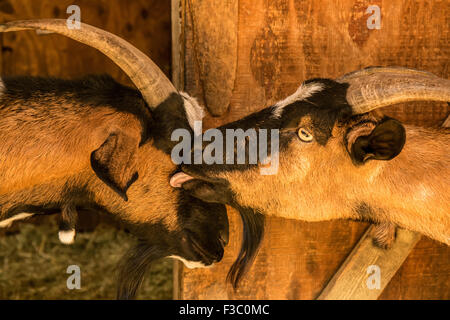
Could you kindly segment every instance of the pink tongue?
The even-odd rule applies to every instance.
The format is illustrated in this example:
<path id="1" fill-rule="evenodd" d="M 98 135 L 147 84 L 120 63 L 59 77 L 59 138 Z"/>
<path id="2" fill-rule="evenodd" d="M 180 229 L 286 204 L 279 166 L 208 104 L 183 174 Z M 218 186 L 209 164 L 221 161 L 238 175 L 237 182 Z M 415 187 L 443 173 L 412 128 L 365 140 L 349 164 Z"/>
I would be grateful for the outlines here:
<path id="1" fill-rule="evenodd" d="M 177 173 L 171 177 L 170 181 L 170 185 L 175 188 L 181 188 L 182 184 L 189 180 L 194 179 L 192 176 L 188 175 L 183 172 L 179 172 Z"/>

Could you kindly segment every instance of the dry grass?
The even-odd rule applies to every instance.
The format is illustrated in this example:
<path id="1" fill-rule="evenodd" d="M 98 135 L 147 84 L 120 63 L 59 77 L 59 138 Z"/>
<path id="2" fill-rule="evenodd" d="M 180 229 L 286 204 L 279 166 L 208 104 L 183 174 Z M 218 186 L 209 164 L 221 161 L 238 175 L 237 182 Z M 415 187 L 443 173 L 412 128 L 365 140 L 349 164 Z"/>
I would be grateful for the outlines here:
<path id="1" fill-rule="evenodd" d="M 116 265 L 120 258 L 134 242 L 134 238 L 130 235 L 107 224 L 101 224 L 92 232 L 78 234 L 74 245 L 67 246 L 60 243 L 57 235 L 58 229 L 54 220 L 49 220 L 38 226 L 21 222 L 17 232 L 9 235 L 0 235 L 0 299 L 114 299 L 116 286 Z M 155 264 L 148 274 L 138 295 L 138 299 L 172 299 L 172 260 L 164 260 Z M 66 272 L 68 265 L 78 265 L 81 270 L 81 290 L 68 290 L 66 284 L 67 278 L 71 275 Z"/>

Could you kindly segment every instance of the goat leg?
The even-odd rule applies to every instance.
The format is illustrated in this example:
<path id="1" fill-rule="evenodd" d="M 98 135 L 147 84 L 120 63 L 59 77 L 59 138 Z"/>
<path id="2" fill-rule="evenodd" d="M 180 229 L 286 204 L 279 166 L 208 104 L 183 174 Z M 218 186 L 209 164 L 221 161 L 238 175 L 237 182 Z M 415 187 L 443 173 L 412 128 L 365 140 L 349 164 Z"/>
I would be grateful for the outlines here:
<path id="1" fill-rule="evenodd" d="M 58 232 L 59 240 L 64 244 L 73 244 L 75 238 L 76 232 L 75 228 L 78 218 L 78 214 L 76 208 L 73 204 L 66 204 L 62 206 L 61 218 L 59 226 L 59 234 Z"/>
<path id="2" fill-rule="evenodd" d="M 393 243 L 395 242 L 396 234 L 396 225 L 390 222 L 380 222 L 382 223 L 375 224 L 372 235 L 374 244 L 379 247 L 384 249 L 388 249 L 392 247 Z"/>

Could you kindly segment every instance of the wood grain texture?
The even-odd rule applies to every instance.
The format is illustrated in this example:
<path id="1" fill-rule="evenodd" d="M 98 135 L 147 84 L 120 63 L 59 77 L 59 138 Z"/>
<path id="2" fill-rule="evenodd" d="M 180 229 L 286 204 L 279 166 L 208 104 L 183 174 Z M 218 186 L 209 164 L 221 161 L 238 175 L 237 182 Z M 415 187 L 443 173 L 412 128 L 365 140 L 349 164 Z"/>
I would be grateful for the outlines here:
<path id="1" fill-rule="evenodd" d="M 338 77 L 348 72 L 373 65 L 410 67 L 429 71 L 444 78 L 449 78 L 450 35 L 448 19 L 450 11 L 447 1 L 423 1 L 411 0 L 387 1 L 351 0 L 321 1 L 320 7 L 312 0 L 297 1 L 291 0 L 240 0 L 239 4 L 237 61 L 236 76 L 230 107 L 221 118 L 208 116 L 204 121 L 204 129 L 235 120 L 270 105 L 295 91 L 302 81 L 315 77 Z M 268 219 L 266 236 L 255 263 L 236 293 L 225 283 L 226 275 L 239 250 L 241 227 L 239 219 L 234 210 L 229 210 L 231 228 L 230 243 L 222 262 L 215 267 L 205 270 L 183 270 L 181 298 L 190 299 L 316 299 L 365 231 L 367 224 L 345 221 L 310 223 L 272 218 Z M 423 237 L 381 295 L 379 299 L 447 299 L 450 291 L 450 251 L 448 247 Z M 409 103 L 384 108 L 386 113 L 406 123 L 437 127 L 443 122 L 450 110 L 446 103 Z M 200 70 L 195 59 L 194 36 L 195 29 L 189 16 L 185 15 L 185 50 L 184 89 L 205 104 Z M 365 9 L 372 4 L 380 5 L 382 17 L 380 30 L 367 30 Z"/>
<path id="2" fill-rule="evenodd" d="M 104 29 L 126 39 L 152 58 L 155 62 L 166 74 L 170 73 L 171 40 L 170 19 L 170 2 L 153 0 L 149 1 L 145 0 L 127 1 L 123 0 L 111 2 L 106 0 L 91 1 L 87 0 L 44 0 L 40 1 L 26 0 L 3 0 L 3 5 L 8 4 L 8 11 L 2 11 L 0 5 L 0 22 L 23 19 L 44 18 L 66 18 L 70 15 L 65 12 L 68 6 L 74 4 L 79 6 L 81 10 L 81 21 Z M 85 75 L 91 73 L 108 73 L 121 82 L 132 85 L 126 75 L 111 61 L 96 50 L 67 38 L 54 34 L 37 35 L 35 31 L 24 31 L 13 33 L 1 34 L 3 56 L 2 75 L 28 75 L 53 76 L 70 78 Z"/>
<path id="3" fill-rule="evenodd" d="M 373 244 L 373 228 L 371 225 L 336 273 L 318 297 L 319 300 L 376 300 L 381 294 L 392 278 L 420 239 L 421 235 L 416 233 L 401 229 L 397 229 L 397 235 L 396 240 L 392 247 L 388 250 L 382 249 Z M 368 272 L 372 273 L 369 268 L 372 266 L 378 267 L 380 271 L 380 288 L 369 288 L 367 281 L 369 276 Z"/>
<path id="4" fill-rule="evenodd" d="M 184 86 L 184 57 L 185 53 L 184 32 L 184 24 L 185 0 L 171 0 L 171 15 L 172 49 L 172 81 L 175 87 L 179 90 L 183 90 Z M 177 300 L 181 299 L 182 288 L 183 282 L 182 283 L 183 263 L 173 258 L 173 299 Z"/>
<path id="5" fill-rule="evenodd" d="M 231 234 L 230 243 L 226 249 L 224 259 L 213 268 L 202 270 L 183 270 L 183 291 L 181 297 L 185 299 L 314 299 L 320 292 L 323 284 L 329 280 L 364 232 L 366 225 L 354 222 L 344 221 L 338 224 L 329 222 L 319 223 L 310 223 L 274 218 L 268 218 L 266 228 L 266 235 L 263 241 L 261 249 L 250 272 L 245 276 L 240 286 L 236 292 L 225 282 L 227 272 L 237 255 L 240 247 L 241 231 L 241 225 L 237 212 L 231 209 L 229 211 Z"/>
<path id="6" fill-rule="evenodd" d="M 184 40 L 184 27 L 183 27 L 185 23 L 184 18 L 185 4 L 185 0 L 171 0 L 171 23 L 172 45 L 172 81 L 174 85 L 178 90 L 182 90 L 184 87 L 184 57 L 185 53 Z"/>
<path id="7" fill-rule="evenodd" d="M 226 112 L 229 106 L 235 81 L 237 42 L 238 0 L 220 0 L 198 1 L 186 0 L 186 12 L 190 19 L 192 28 L 193 50 L 193 54 L 196 62 L 203 91 L 203 100 L 208 111 L 214 116 L 221 116 Z"/>
<path id="8" fill-rule="evenodd" d="M 450 127 L 450 116 L 443 122 L 442 126 L 445 127 Z"/>
<path id="9" fill-rule="evenodd" d="M 422 238 L 412 251 L 401 267 L 394 276 L 379 298 L 381 300 L 405 300 L 409 299 L 432 300 L 450 300 L 450 251 L 448 246 L 425 237 Z"/>

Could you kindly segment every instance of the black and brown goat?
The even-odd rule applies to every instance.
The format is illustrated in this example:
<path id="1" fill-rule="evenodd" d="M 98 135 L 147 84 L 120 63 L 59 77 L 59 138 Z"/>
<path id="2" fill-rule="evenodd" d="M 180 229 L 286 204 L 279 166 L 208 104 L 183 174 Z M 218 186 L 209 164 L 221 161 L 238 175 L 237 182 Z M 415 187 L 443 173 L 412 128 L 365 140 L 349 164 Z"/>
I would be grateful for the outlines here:
<path id="1" fill-rule="evenodd" d="M 119 277 L 118 298 L 133 298 L 150 263 L 158 258 L 173 257 L 182 260 L 189 267 L 209 265 L 221 259 L 228 239 L 228 222 L 224 205 L 201 202 L 182 190 L 170 188 L 169 177 L 177 170 L 170 157 L 171 143 L 170 135 L 175 128 L 191 129 L 191 122 L 202 118 L 202 111 L 193 99 L 178 93 L 170 82 L 149 58 L 125 41 L 104 31 L 82 23 L 80 30 L 68 30 L 65 20 L 12 21 L 0 26 L 2 32 L 30 29 L 40 29 L 62 34 L 98 49 L 109 57 L 127 73 L 138 89 L 133 89 L 119 84 L 107 76 L 90 76 L 76 80 L 63 80 L 50 78 L 22 77 L 2 78 L 0 86 L 0 226 L 6 226 L 14 220 L 37 214 L 62 213 L 61 240 L 69 243 L 73 240 L 78 209 L 92 209 L 110 213 L 125 223 L 132 233 L 139 238 L 139 242 L 123 259 Z"/>
<path id="2" fill-rule="evenodd" d="M 195 196 L 205 201 L 230 204 L 246 215 L 251 234 L 244 234 L 244 240 L 253 251 L 241 253 L 238 264 L 244 265 L 250 262 L 255 253 L 263 232 L 263 216 L 268 215 L 310 221 L 320 221 L 336 219 L 352 219 L 369 221 L 378 225 L 376 243 L 387 248 L 395 238 L 396 226 L 419 232 L 443 243 L 450 245 L 450 133 L 446 128 L 435 129 L 404 125 L 398 121 L 382 115 L 377 108 L 396 103 L 422 100 L 437 101 L 450 101 L 450 82 L 428 73 L 410 69 L 373 67 L 349 74 L 335 81 L 326 79 L 314 79 L 306 81 L 294 94 L 272 106 L 250 115 L 242 119 L 218 128 L 225 135 L 226 129 L 279 129 L 279 162 L 277 174 L 261 175 L 261 163 L 249 164 L 249 147 L 245 146 L 246 162 L 242 164 L 186 164 L 181 166 L 182 171 L 172 176 L 171 183 L 174 187 L 181 187 Z M 239 280 L 241 269 L 235 267 L 231 275 L 234 282 Z M 238 148 L 236 140 L 230 145 Z"/>

